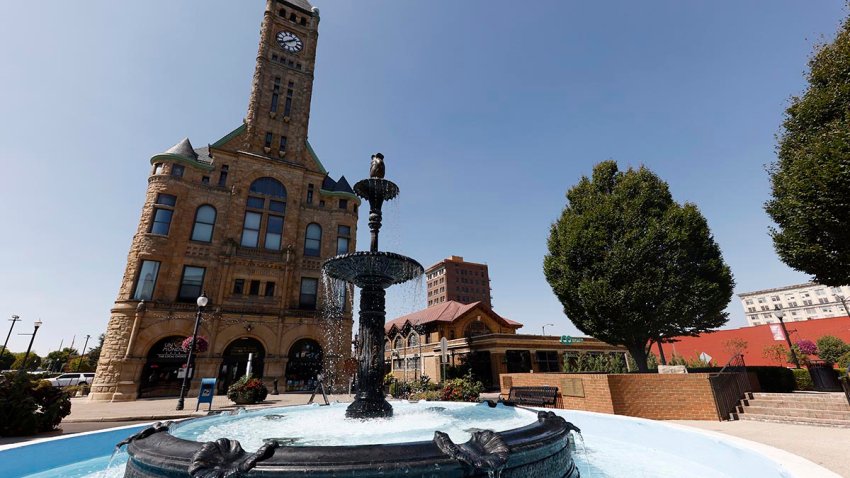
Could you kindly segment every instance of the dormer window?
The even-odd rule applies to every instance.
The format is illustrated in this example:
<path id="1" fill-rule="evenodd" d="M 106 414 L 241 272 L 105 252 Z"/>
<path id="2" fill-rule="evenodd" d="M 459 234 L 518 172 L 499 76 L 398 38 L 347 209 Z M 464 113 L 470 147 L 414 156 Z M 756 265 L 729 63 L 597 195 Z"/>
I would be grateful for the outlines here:
<path id="1" fill-rule="evenodd" d="M 173 177 L 182 178 L 184 174 L 186 168 L 182 165 L 177 164 L 173 164 L 171 170 L 171 176 Z"/>

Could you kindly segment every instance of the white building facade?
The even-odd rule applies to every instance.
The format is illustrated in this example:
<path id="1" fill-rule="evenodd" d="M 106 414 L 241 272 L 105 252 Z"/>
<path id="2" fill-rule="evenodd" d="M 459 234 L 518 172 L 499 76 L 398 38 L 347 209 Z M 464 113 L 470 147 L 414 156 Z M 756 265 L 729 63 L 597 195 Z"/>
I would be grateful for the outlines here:
<path id="1" fill-rule="evenodd" d="M 773 312 L 778 308 L 784 311 L 784 321 L 788 322 L 850 316 L 850 286 L 830 287 L 811 282 L 802 284 L 738 294 L 742 304 L 749 325 L 753 326 L 779 322 Z"/>

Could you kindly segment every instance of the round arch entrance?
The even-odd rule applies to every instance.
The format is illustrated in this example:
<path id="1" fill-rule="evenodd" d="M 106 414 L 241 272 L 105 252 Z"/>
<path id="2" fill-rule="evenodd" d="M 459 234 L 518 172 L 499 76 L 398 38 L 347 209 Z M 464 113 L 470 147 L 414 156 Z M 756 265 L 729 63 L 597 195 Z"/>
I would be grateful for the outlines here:
<path id="1" fill-rule="evenodd" d="M 312 339 L 301 339 L 294 343 L 290 349 L 288 359 L 286 371 L 286 391 L 313 391 L 317 385 L 316 378 L 319 373 L 323 370 L 323 351 L 318 342 Z"/>
<path id="2" fill-rule="evenodd" d="M 219 394 L 225 394 L 229 386 L 240 378 L 246 374 L 249 354 L 252 354 L 252 362 L 251 371 L 253 377 L 263 377 L 264 371 L 265 348 L 257 339 L 245 337 L 235 340 L 226 347 L 222 356 L 222 361 L 219 372 L 217 389 Z"/>
<path id="3" fill-rule="evenodd" d="M 140 378 L 139 398 L 178 396 L 182 382 L 182 375 L 179 374 L 187 360 L 187 353 L 182 350 L 183 336 L 172 336 L 160 340 L 154 344 L 148 352 L 147 359 Z"/>

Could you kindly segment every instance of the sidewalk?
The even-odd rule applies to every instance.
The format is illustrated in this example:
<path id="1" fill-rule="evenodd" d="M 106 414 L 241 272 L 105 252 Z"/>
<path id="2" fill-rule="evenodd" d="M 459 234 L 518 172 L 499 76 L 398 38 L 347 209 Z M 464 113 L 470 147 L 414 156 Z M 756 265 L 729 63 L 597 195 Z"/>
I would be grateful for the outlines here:
<path id="1" fill-rule="evenodd" d="M 847 446 L 850 441 L 850 429 L 805 425 L 751 421 L 706 421 L 676 420 L 670 422 L 697 428 L 722 433 L 775 447 L 805 458 L 842 476 L 850 478 L 850 463 L 847 458 Z"/>
<path id="2" fill-rule="evenodd" d="M 64 419 L 61 423 L 120 422 L 148 421 L 173 419 L 207 415 L 209 404 L 201 404 L 199 411 L 195 412 L 197 398 L 186 398 L 185 403 L 185 408 L 181 411 L 176 410 L 177 398 L 147 399 L 128 402 L 93 402 L 86 397 L 72 398 L 71 414 Z M 269 395 L 265 401 L 259 404 L 243 406 L 247 409 L 274 407 L 306 404 L 312 394 L 308 393 L 286 393 L 288 394 Z M 233 410 L 240 407 L 223 395 L 214 397 L 212 410 Z M 329 401 L 334 402 L 349 402 L 353 400 L 353 395 L 329 395 Z M 319 403 L 323 400 L 321 395 L 317 395 L 313 400 Z"/>

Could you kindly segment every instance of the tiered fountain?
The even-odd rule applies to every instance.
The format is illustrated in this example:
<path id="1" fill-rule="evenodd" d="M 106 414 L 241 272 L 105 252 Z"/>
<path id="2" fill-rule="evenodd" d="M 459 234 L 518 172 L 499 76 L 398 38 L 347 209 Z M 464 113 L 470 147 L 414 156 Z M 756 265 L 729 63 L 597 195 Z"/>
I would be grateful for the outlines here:
<path id="1" fill-rule="evenodd" d="M 383 395 L 385 290 L 392 285 L 406 282 L 423 274 L 423 267 L 413 259 L 398 254 L 378 251 L 383 203 L 396 197 L 400 191 L 396 184 L 384 179 L 383 155 L 377 154 L 372 159 L 371 177 L 356 184 L 353 190 L 370 204 L 369 226 L 371 233 L 371 251 L 341 255 L 326 261 L 323 267 L 328 276 L 352 283 L 361 288 L 359 321 L 357 393 L 354 402 L 336 418 L 337 423 L 328 423 L 327 409 L 297 407 L 246 413 L 239 416 L 206 417 L 182 423 L 173 430 L 168 423 L 151 427 L 126 440 L 130 457 L 126 467 L 125 478 L 154 477 L 313 477 L 318 478 L 345 477 L 503 477 L 578 478 L 579 473 L 573 461 L 569 444 L 570 432 L 579 430 L 552 412 L 537 412 L 494 403 L 471 405 L 435 402 L 399 403 L 399 407 L 415 419 L 407 442 L 399 442 L 398 436 L 388 437 L 384 430 L 404 429 L 410 419 L 400 415 L 393 417 L 393 408 Z M 254 443 L 255 453 L 245 451 L 238 440 L 208 434 L 214 429 L 233 430 L 241 437 L 243 431 L 269 433 L 263 444 Z M 430 441 L 421 436 L 423 421 L 439 424 L 425 431 L 434 437 Z M 286 430 L 297 435 L 276 439 L 275 430 Z M 506 423 L 518 423 L 525 426 L 499 431 L 489 428 L 504 428 Z M 469 441 L 457 445 L 444 430 Z M 196 440 L 178 438 L 176 434 Z"/>

